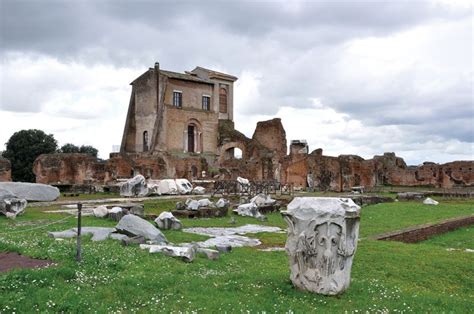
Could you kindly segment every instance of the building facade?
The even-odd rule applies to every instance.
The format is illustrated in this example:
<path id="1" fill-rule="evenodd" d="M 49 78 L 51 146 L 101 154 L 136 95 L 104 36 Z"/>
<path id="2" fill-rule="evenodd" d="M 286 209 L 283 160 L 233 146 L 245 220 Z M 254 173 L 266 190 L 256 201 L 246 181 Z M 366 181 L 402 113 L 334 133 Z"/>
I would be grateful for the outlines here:
<path id="1" fill-rule="evenodd" d="M 218 133 L 219 121 L 226 120 L 233 121 L 233 84 L 238 77 L 199 67 L 193 70 L 182 73 L 160 70 L 159 63 L 131 82 L 132 90 L 121 146 L 121 153 L 148 153 L 165 152 L 175 154 L 189 153 L 202 154 L 218 154 Z"/>

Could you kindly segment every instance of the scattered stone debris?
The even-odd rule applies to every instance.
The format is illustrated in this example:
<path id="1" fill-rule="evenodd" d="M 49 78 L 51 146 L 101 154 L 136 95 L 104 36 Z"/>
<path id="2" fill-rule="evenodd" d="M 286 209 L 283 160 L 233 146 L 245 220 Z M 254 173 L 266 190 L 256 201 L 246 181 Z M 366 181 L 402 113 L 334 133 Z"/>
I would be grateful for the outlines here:
<path id="1" fill-rule="evenodd" d="M 283 247 L 268 247 L 270 248 L 259 249 L 259 251 L 268 252 L 281 251 L 283 251 L 287 250 Z"/>
<path id="2" fill-rule="evenodd" d="M 94 216 L 98 218 L 105 218 L 108 214 L 109 213 L 107 207 L 103 205 L 101 205 L 93 209 Z"/>
<path id="3" fill-rule="evenodd" d="M 276 227 L 256 225 L 252 225 L 248 224 L 243 226 L 230 228 L 212 227 L 207 228 L 203 227 L 187 228 L 182 230 L 186 232 L 213 237 L 203 242 L 196 243 L 201 247 L 229 247 L 256 246 L 262 243 L 257 239 L 241 236 L 244 234 L 250 233 L 271 232 L 282 232 L 282 229 Z"/>
<path id="4" fill-rule="evenodd" d="M 248 216 L 256 218 L 261 221 L 265 221 L 266 217 L 261 213 L 261 210 L 268 212 L 274 211 L 276 208 L 276 200 L 271 199 L 270 195 L 259 194 L 251 199 L 249 203 L 242 204 L 237 207 L 233 212 L 237 214 L 243 216 Z"/>
<path id="5" fill-rule="evenodd" d="M 376 195 L 346 195 L 340 197 L 345 198 L 349 198 L 353 200 L 357 205 L 362 206 L 372 205 L 380 203 L 392 202 L 396 201 L 393 198 L 389 197 L 384 197 Z"/>
<path id="6" fill-rule="evenodd" d="M 159 229 L 168 230 L 180 230 L 182 227 L 182 223 L 175 217 L 174 217 L 172 213 L 166 211 L 164 212 L 163 212 L 154 220 L 156 225 Z"/>
<path id="7" fill-rule="evenodd" d="M 81 235 L 92 235 L 91 241 L 102 241 L 107 239 L 112 233 L 116 231 L 115 228 L 97 227 L 81 227 Z M 73 228 L 71 229 L 62 231 L 54 232 L 48 232 L 48 236 L 55 238 L 70 238 L 77 237 L 77 228 Z"/>
<path id="8" fill-rule="evenodd" d="M 205 193 L 206 191 L 206 189 L 205 188 L 200 186 L 196 186 L 193 190 L 192 193 L 197 195 L 201 195 Z"/>
<path id="9" fill-rule="evenodd" d="M 130 197 L 143 197 L 149 195 L 149 190 L 147 186 L 145 178 L 141 175 L 137 175 L 123 183 L 120 187 L 120 194 L 121 196 Z"/>
<path id="10" fill-rule="evenodd" d="M 196 253 L 196 247 L 192 246 L 182 246 L 160 245 L 154 245 L 140 244 L 140 248 L 144 249 L 148 249 L 150 253 L 162 253 L 165 255 L 173 257 L 178 257 L 182 258 L 186 262 L 191 262 L 194 260 Z"/>
<path id="11" fill-rule="evenodd" d="M 193 190 L 193 188 L 190 182 L 186 179 L 176 179 L 175 182 L 179 193 L 182 194 L 190 194 Z"/>
<path id="12" fill-rule="evenodd" d="M 28 201 L 53 201 L 57 199 L 60 195 L 59 189 L 50 185 L 43 184 L 37 183 L 15 182 L 0 182 L 0 189 L 7 190 L 20 199 L 24 199 Z"/>
<path id="13" fill-rule="evenodd" d="M 423 202 L 423 204 L 428 205 L 438 205 L 439 203 L 439 202 L 428 197 L 429 198 L 426 198 Z"/>
<path id="14" fill-rule="evenodd" d="M 0 189 L 0 213 L 11 219 L 15 219 L 17 215 L 23 214 L 27 205 L 27 201 L 24 199 L 18 198 L 16 195 L 9 191 L 4 189 Z"/>
<path id="15" fill-rule="evenodd" d="M 125 234 L 129 236 L 142 236 L 154 243 L 167 243 L 165 236 L 161 232 L 161 231 L 154 226 L 149 222 L 135 215 L 130 214 L 122 217 L 118 224 L 116 225 L 115 229 L 120 233 Z"/>
<path id="16" fill-rule="evenodd" d="M 414 192 L 400 192 L 402 193 L 397 193 L 397 199 L 400 200 L 421 200 L 426 196 L 422 193 Z"/>
<path id="17" fill-rule="evenodd" d="M 113 220 L 115 221 L 119 221 L 128 213 L 127 210 L 121 207 L 116 206 L 108 210 L 108 217 Z"/>
<path id="18" fill-rule="evenodd" d="M 345 291 L 349 287 L 352 262 L 357 246 L 360 212 L 360 207 L 349 198 L 321 197 L 296 197 L 288 205 L 288 210 L 281 213 L 288 224 L 288 236 L 285 247 L 289 257 L 290 271 L 290 278 L 294 286 L 300 289 L 324 295 L 337 295 Z"/>
<path id="19" fill-rule="evenodd" d="M 121 244 L 124 246 L 128 246 L 138 244 L 145 244 L 146 242 L 146 241 L 145 237 L 141 236 L 139 236 L 129 237 L 124 235 L 124 236 L 121 240 Z"/>

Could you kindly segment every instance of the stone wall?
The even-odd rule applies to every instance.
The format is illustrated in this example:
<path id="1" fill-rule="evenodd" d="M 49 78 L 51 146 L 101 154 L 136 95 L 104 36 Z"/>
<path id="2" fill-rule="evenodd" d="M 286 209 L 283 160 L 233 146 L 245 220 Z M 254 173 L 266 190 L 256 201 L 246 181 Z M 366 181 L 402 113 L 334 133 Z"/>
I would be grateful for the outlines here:
<path id="1" fill-rule="evenodd" d="M 405 229 L 387 233 L 375 237 L 375 239 L 380 240 L 384 240 L 399 241 L 407 243 L 414 243 L 426 240 L 436 235 L 452 231 L 459 228 L 472 225 L 474 224 L 474 215 L 470 216 L 453 218 L 452 219 L 448 219 L 438 223 L 415 226 Z"/>
<path id="2" fill-rule="evenodd" d="M 259 122 L 251 139 L 235 129 L 232 120 L 220 120 L 217 125 L 213 124 L 215 117 L 207 119 L 205 115 L 212 115 L 216 113 L 193 109 L 195 111 L 168 108 L 169 119 L 165 126 L 169 137 L 179 144 L 171 150 L 135 153 L 116 153 L 111 155 L 108 161 L 100 161 L 87 155 L 77 154 L 60 154 L 42 155 L 35 161 L 34 170 L 37 177 L 37 182 L 55 184 L 83 184 L 87 182 L 105 183 L 119 179 L 131 177 L 139 173 L 152 179 L 175 178 L 187 178 L 191 180 L 200 177 L 203 170 L 215 178 L 233 180 L 240 176 L 256 181 L 270 180 L 292 185 L 297 188 L 308 188 L 308 182 L 312 183 L 315 190 L 346 192 L 355 186 L 363 186 L 367 188 L 384 185 L 401 186 L 418 186 L 448 188 L 474 186 L 474 161 L 457 161 L 444 164 L 438 164 L 427 162 L 417 167 L 407 166 L 403 159 L 390 152 L 367 160 L 356 155 L 324 156 L 322 149 L 317 149 L 309 154 L 303 141 L 295 141 L 290 148 L 290 154 L 286 155 L 286 135 L 280 119 Z M 190 111 L 204 123 L 201 125 L 203 153 L 191 153 L 183 152 L 183 131 L 191 116 Z M 236 147 L 241 149 L 243 154 L 242 159 L 234 158 L 233 151 Z M 218 151 L 206 151 L 216 146 Z"/>
<path id="3" fill-rule="evenodd" d="M 0 157 L 0 182 L 11 181 L 11 164 L 9 160 L 1 156 Z"/>

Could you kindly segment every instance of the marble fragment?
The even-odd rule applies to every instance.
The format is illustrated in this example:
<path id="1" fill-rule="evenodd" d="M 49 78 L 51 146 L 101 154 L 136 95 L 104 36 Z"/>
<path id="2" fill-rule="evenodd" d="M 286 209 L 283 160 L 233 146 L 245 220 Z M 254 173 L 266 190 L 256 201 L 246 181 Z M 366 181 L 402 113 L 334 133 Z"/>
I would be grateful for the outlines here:
<path id="1" fill-rule="evenodd" d="M 357 246 L 359 227 L 360 207 L 350 199 L 327 197 L 296 197 L 288 206 L 288 210 L 281 213 L 288 225 L 288 236 L 285 247 L 289 257 L 290 273 L 290 278 L 294 286 L 301 290 L 305 290 L 325 295 L 337 295 L 345 291 L 349 287 L 352 262 Z"/>

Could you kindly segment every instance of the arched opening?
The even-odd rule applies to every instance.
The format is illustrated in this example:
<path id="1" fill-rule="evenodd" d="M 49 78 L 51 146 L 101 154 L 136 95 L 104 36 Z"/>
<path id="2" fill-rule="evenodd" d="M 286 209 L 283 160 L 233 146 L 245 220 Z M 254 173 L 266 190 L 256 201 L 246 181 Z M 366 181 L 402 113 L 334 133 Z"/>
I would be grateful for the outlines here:
<path id="1" fill-rule="evenodd" d="M 198 176 L 198 170 L 196 166 L 194 165 L 192 166 L 191 167 L 191 172 L 192 178 L 197 178 Z"/>
<path id="2" fill-rule="evenodd" d="M 225 151 L 225 155 L 224 159 L 227 160 L 237 159 L 238 160 L 242 159 L 243 153 L 243 152 L 240 148 L 236 147 L 231 147 L 233 148 L 230 148 Z"/>
<path id="3" fill-rule="evenodd" d="M 183 139 L 183 146 L 184 152 L 194 153 L 198 153 L 202 152 L 202 136 L 201 127 L 198 120 L 191 119 L 188 123 L 184 130 Z"/>
<path id="4" fill-rule="evenodd" d="M 148 133 L 149 132 L 145 131 L 143 133 L 143 150 L 144 152 L 148 151 Z"/>
<path id="5" fill-rule="evenodd" d="M 219 91 L 219 112 L 222 113 L 227 113 L 227 101 L 228 97 L 227 95 L 227 91 L 225 88 L 221 87 Z"/>
<path id="6" fill-rule="evenodd" d="M 187 136 L 188 134 L 188 144 L 187 151 L 190 152 L 195 152 L 195 135 L 194 137 L 195 130 L 195 126 L 190 124 L 189 126 L 188 124 Z"/>

